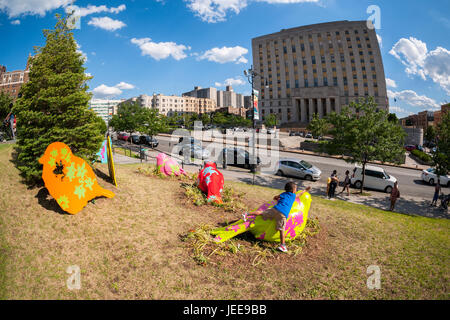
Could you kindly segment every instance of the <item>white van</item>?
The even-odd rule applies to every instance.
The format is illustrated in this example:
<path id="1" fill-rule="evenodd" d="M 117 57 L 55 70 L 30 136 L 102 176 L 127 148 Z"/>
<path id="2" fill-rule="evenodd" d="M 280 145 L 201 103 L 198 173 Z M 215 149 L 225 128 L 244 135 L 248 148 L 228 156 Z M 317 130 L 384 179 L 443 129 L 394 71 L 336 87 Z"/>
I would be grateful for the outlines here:
<path id="1" fill-rule="evenodd" d="M 383 168 L 374 166 L 366 165 L 365 170 L 365 174 L 364 187 L 372 189 L 381 190 L 389 194 L 392 191 L 394 184 L 397 180 L 396 178 L 387 174 Z M 353 170 L 353 174 L 351 180 L 351 184 L 356 188 L 361 188 L 362 180 L 362 166 L 356 165 Z"/>

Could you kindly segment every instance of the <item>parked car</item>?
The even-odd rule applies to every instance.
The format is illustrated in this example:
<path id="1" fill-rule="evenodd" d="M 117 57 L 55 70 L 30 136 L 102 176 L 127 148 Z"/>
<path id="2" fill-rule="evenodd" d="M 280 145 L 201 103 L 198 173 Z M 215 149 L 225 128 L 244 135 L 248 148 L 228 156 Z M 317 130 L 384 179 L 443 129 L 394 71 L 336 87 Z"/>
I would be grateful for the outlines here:
<path id="1" fill-rule="evenodd" d="M 307 139 L 313 138 L 312 134 L 310 133 L 306 133 L 305 138 L 309 138 Z"/>
<path id="2" fill-rule="evenodd" d="M 411 151 L 416 149 L 416 146 L 412 145 L 406 145 L 405 148 L 407 151 Z"/>
<path id="3" fill-rule="evenodd" d="M 438 177 L 435 172 L 435 168 L 428 168 L 430 169 L 423 170 L 421 176 L 423 181 L 424 181 L 430 184 L 431 185 L 435 185 L 433 184 L 437 183 Z M 439 176 L 440 184 L 440 185 L 445 186 L 449 186 L 450 188 L 450 177 L 448 174 L 444 176 Z"/>
<path id="4" fill-rule="evenodd" d="M 188 144 L 201 146 L 202 145 L 202 141 L 198 140 L 193 137 L 180 137 L 178 143 L 181 145 Z"/>
<path id="5" fill-rule="evenodd" d="M 127 141 L 130 136 L 129 134 L 125 133 L 118 133 L 117 135 L 117 139 L 120 140 Z"/>
<path id="6" fill-rule="evenodd" d="M 227 160 L 227 165 L 234 166 L 243 167 L 247 169 L 254 168 L 258 167 L 261 163 L 260 157 L 256 156 L 256 159 L 251 156 L 249 152 L 241 148 L 230 148 L 223 148 L 217 159 L 218 164 L 223 164 L 223 158 L 224 150 L 226 150 Z"/>
<path id="7" fill-rule="evenodd" d="M 148 136 L 149 135 L 141 135 L 139 138 L 139 144 L 141 145 L 145 145 L 149 146 L 153 148 L 157 147 L 159 144 L 158 140 L 156 138 Z"/>
<path id="8" fill-rule="evenodd" d="M 139 144 L 139 135 L 130 135 L 132 136 L 128 137 L 127 141 L 132 143 L 135 144 Z"/>
<path id="9" fill-rule="evenodd" d="M 381 190 L 387 193 L 389 193 L 393 190 L 394 183 L 398 180 L 393 176 L 388 175 L 383 168 L 374 166 L 367 165 L 365 168 L 365 174 L 364 187 L 377 190 Z M 353 170 L 353 174 L 351 180 L 351 184 L 356 188 L 361 188 L 362 180 L 362 167 L 357 164 Z"/>
<path id="10" fill-rule="evenodd" d="M 190 152 L 190 157 L 197 159 L 201 159 L 201 160 L 209 158 L 211 156 L 210 151 L 196 144 L 192 144 L 190 145 L 183 145 L 180 150 L 179 153 L 180 156 L 183 156 L 186 150 L 189 154 Z"/>
<path id="11" fill-rule="evenodd" d="M 281 159 L 278 163 L 278 169 L 276 174 L 280 176 L 291 176 L 308 180 L 312 181 L 316 181 L 320 179 L 321 174 L 321 170 L 313 165 L 303 160 L 297 159 Z"/>

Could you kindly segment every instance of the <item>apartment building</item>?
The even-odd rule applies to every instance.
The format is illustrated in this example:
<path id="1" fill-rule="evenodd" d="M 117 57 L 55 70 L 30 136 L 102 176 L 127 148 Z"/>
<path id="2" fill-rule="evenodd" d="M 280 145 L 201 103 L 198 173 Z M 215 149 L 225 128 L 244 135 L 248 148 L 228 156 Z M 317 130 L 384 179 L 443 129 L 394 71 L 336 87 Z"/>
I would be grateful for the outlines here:
<path id="1" fill-rule="evenodd" d="M 183 115 L 184 114 L 196 113 L 200 114 L 205 113 L 210 113 L 216 110 L 216 104 L 214 100 L 207 98 L 199 98 L 187 96 L 165 95 L 161 94 L 147 95 L 144 94 L 127 100 L 121 103 L 134 102 L 138 102 L 141 107 L 157 109 L 160 114 L 167 116 L 171 116 L 175 114 Z"/>
<path id="2" fill-rule="evenodd" d="M 112 115 L 117 113 L 117 109 L 119 104 L 125 100 L 123 99 L 119 100 L 101 99 L 91 99 L 89 102 L 89 109 L 91 109 L 99 116 L 108 124 L 111 119 Z"/>
<path id="3" fill-rule="evenodd" d="M 196 86 L 193 91 L 186 92 L 181 95 L 183 96 L 187 96 L 201 98 L 208 98 L 215 101 L 216 106 L 219 108 L 231 107 L 234 108 L 240 108 L 244 107 L 244 95 L 234 92 L 232 86 L 226 86 L 226 90 L 218 90 L 215 88 L 209 87 L 211 88 L 203 88 Z"/>
<path id="4" fill-rule="evenodd" d="M 25 70 L 21 70 L 11 71 L 7 72 L 6 66 L 0 65 L 0 92 L 3 92 L 9 95 L 15 100 L 17 99 L 19 93 L 21 88 L 24 83 L 28 82 L 29 78 L 29 74 L 31 65 L 31 55 L 29 55 L 26 66 Z"/>
<path id="5" fill-rule="evenodd" d="M 357 101 L 361 98 L 374 97 L 379 109 L 388 110 L 389 106 L 387 96 L 384 69 L 378 41 L 375 30 L 367 28 L 366 21 L 338 21 L 311 25 L 282 30 L 279 32 L 258 37 L 252 39 L 253 68 L 263 77 L 256 77 L 254 86 L 259 92 L 259 106 L 262 119 L 272 113 L 276 114 L 282 123 L 296 123 L 303 127 L 309 123 L 316 112 L 321 118 L 334 111 L 338 112 L 352 101 Z M 264 87 L 267 79 L 268 88 Z"/>

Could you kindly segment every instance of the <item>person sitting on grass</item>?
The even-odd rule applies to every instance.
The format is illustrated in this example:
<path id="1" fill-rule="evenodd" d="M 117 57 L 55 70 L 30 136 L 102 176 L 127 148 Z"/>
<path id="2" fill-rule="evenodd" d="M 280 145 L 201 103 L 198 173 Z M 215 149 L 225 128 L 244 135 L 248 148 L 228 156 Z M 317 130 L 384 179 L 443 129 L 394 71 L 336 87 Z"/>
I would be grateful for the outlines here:
<path id="1" fill-rule="evenodd" d="M 276 230 L 280 231 L 280 237 L 281 245 L 277 249 L 283 252 L 288 252 L 285 242 L 285 228 L 287 219 L 288 219 L 291 208 L 296 198 L 297 185 L 293 182 L 290 182 L 285 185 L 285 192 L 278 195 L 274 197 L 274 200 L 278 201 L 275 206 L 264 211 L 257 211 L 251 214 L 255 216 L 262 215 L 264 220 L 271 219 L 275 219 L 276 223 Z M 309 191 L 312 187 L 307 187 L 301 194 Z"/>

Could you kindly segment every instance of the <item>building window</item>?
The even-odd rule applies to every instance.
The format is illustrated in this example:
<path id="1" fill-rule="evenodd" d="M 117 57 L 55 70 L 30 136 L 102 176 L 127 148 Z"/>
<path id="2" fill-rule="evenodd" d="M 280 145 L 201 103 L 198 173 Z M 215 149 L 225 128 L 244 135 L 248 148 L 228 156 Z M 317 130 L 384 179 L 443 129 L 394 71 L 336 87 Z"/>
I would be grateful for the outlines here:
<path id="1" fill-rule="evenodd" d="M 292 45 L 292 52 L 295 53 L 296 51 L 295 45 Z"/>

